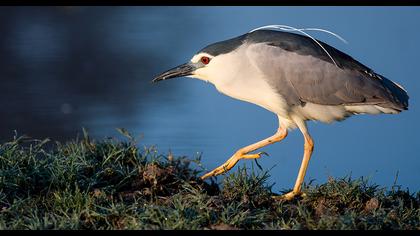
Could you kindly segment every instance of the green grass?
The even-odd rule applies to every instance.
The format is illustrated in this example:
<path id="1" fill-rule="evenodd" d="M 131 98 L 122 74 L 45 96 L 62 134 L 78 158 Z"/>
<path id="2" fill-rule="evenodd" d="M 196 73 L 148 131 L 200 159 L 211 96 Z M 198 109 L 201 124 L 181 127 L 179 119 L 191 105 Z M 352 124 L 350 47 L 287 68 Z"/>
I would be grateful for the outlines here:
<path id="1" fill-rule="evenodd" d="M 62 144 L 48 140 L 36 140 L 19 137 L 0 145 L 0 229 L 416 229 L 420 229 L 420 193 L 411 193 L 396 186 L 389 190 L 369 183 L 363 179 L 352 179 L 348 177 L 329 180 L 322 185 L 306 184 L 302 189 L 308 196 L 288 202 L 275 201 L 271 196 L 276 195 L 267 184 L 268 172 L 257 172 L 244 167 L 236 168 L 221 178 L 221 183 L 203 182 L 198 178 L 203 172 L 199 158 L 191 160 L 184 157 L 174 157 L 170 155 L 159 155 L 155 147 L 141 148 L 125 130 L 120 131 L 128 137 L 127 141 L 119 141 L 115 139 L 107 139 L 99 141 L 91 140 L 85 132 L 85 137 Z"/>

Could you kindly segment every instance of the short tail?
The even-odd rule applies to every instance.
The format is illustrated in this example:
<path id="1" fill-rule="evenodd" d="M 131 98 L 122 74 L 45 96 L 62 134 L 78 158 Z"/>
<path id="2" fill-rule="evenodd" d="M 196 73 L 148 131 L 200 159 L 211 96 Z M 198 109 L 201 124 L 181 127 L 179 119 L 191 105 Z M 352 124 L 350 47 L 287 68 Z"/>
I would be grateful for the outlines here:
<path id="1" fill-rule="evenodd" d="M 378 75 L 382 80 L 382 85 L 389 91 L 390 95 L 389 101 L 387 103 L 383 104 L 379 104 L 377 105 L 381 106 L 394 109 L 400 112 L 404 110 L 408 110 L 408 103 L 409 97 L 407 91 L 400 85 L 380 75 Z"/>

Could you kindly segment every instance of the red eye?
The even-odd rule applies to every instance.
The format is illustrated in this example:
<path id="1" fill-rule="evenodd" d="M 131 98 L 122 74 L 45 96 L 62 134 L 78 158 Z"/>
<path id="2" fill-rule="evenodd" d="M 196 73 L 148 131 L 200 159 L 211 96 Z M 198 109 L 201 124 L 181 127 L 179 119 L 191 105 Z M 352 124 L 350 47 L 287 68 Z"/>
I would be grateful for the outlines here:
<path id="1" fill-rule="evenodd" d="M 201 57 L 201 62 L 204 64 L 208 64 L 210 62 L 210 58 L 205 56 Z"/>

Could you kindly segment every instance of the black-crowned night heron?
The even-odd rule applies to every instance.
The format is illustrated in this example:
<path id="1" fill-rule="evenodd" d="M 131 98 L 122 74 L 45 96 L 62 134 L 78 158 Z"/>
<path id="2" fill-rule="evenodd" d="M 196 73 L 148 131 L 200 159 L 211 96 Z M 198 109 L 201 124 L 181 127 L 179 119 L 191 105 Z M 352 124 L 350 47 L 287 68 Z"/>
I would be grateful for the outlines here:
<path id="1" fill-rule="evenodd" d="M 283 199 L 291 199 L 295 196 L 301 194 L 301 188 L 311 155 L 314 147 L 314 143 L 307 129 L 306 121 L 313 120 L 329 123 L 333 121 L 340 121 L 354 114 L 377 114 L 382 113 L 395 114 L 408 109 L 408 96 L 406 90 L 401 86 L 376 73 L 372 70 L 346 54 L 328 45 L 309 36 L 276 30 L 259 29 L 234 38 L 209 45 L 195 54 L 189 62 L 167 71 L 156 77 L 153 82 L 159 81 L 182 76 L 196 78 L 214 84 L 218 91 L 234 98 L 256 104 L 276 114 L 279 121 L 279 128 L 275 134 L 263 140 L 240 149 L 222 165 L 204 175 L 202 179 L 221 174 L 229 170 L 241 159 L 253 159 L 260 158 L 264 152 L 250 153 L 267 145 L 283 140 L 287 135 L 288 131 L 297 127 L 303 133 L 304 141 L 304 153 L 303 158 L 296 182 L 292 191 L 282 196 Z"/>

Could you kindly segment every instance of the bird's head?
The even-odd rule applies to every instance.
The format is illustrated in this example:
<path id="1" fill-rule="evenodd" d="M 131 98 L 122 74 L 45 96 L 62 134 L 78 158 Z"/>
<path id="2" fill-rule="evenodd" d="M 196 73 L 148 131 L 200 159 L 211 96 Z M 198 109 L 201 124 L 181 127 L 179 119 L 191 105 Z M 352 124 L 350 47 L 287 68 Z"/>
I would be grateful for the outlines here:
<path id="1" fill-rule="evenodd" d="M 164 72 L 153 79 L 152 82 L 156 82 L 169 79 L 180 77 L 191 77 L 203 80 L 208 81 L 211 74 L 212 68 L 217 64 L 213 61 L 216 57 L 208 53 L 203 52 L 199 52 L 192 57 L 190 61 L 184 64 L 180 65 L 165 72 Z"/>
<path id="2" fill-rule="evenodd" d="M 191 77 L 206 81 L 213 82 L 219 78 L 233 70 L 235 62 L 233 55 L 235 50 L 243 44 L 244 35 L 238 37 L 223 41 L 212 44 L 204 48 L 195 54 L 188 63 L 183 64 L 167 71 L 154 78 L 152 82 L 156 82 L 177 77 Z"/>

